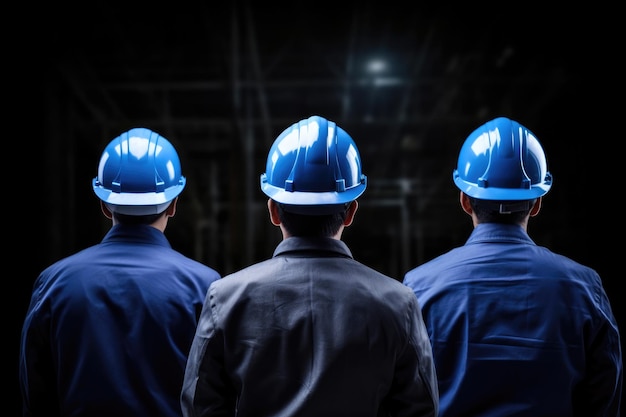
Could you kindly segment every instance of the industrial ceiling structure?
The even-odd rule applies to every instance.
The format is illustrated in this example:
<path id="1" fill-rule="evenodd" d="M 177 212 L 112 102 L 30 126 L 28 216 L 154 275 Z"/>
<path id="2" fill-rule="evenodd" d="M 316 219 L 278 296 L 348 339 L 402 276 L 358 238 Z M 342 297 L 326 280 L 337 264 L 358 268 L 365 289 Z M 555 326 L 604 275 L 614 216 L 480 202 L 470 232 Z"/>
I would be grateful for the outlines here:
<path id="1" fill-rule="evenodd" d="M 6 144 L 17 147 L 5 162 L 5 227 L 13 270 L 17 270 L 19 294 L 14 333 L 17 341 L 35 277 L 46 265 L 101 240 L 111 224 L 101 214 L 91 185 L 102 150 L 111 139 L 133 127 L 149 127 L 172 141 L 179 151 L 187 184 L 166 234 L 174 248 L 226 274 L 271 255 L 281 232 L 270 223 L 259 181 L 272 140 L 291 124 L 315 114 L 328 118 L 349 132 L 359 146 L 368 184 L 354 222 L 343 234 L 356 259 L 400 280 L 407 269 L 465 242 L 471 230 L 470 220 L 461 210 L 451 176 L 461 144 L 474 128 L 497 116 L 509 116 L 530 128 L 544 145 L 555 184 L 544 200 L 542 212 L 528 224 L 532 239 L 599 271 L 623 329 L 625 323 L 619 296 L 621 288 L 615 242 L 623 228 L 618 199 L 622 181 L 623 38 L 622 11 L 605 5 L 485 4 L 474 2 L 344 2 L 340 3 L 304 2 L 201 1 L 143 2 L 93 0 L 88 2 L 18 2 L 7 7 L 4 43 L 5 128 L 16 128 L 16 134 L 4 134 Z M 4 408 L 10 415 L 17 415 L 20 406 L 17 382 L 6 396 L 17 400 Z"/>
<path id="2" fill-rule="evenodd" d="M 400 7 L 388 2 L 349 3 L 336 10 L 320 4 L 266 5 L 256 2 L 231 2 L 216 7 L 213 2 L 142 6 L 92 2 L 45 22 L 41 29 L 42 73 L 46 180 L 60 186 L 47 191 L 46 203 L 53 218 L 45 232 L 47 263 L 100 239 L 109 226 L 101 216 L 90 186 L 101 152 L 108 141 L 133 126 L 148 127 L 162 134 L 177 146 L 188 182 L 177 214 L 167 232 L 174 246 L 225 274 L 270 255 L 281 236 L 269 222 L 259 181 L 272 140 L 286 127 L 313 114 L 325 116 L 349 132 L 359 147 L 368 184 L 355 223 L 343 235 L 357 258 L 397 278 L 410 267 L 465 241 L 472 226 L 458 205 L 458 193 L 451 180 L 459 148 L 467 135 L 485 121 L 501 115 L 511 117 L 533 130 L 545 147 L 558 190 L 561 178 L 578 163 L 562 155 L 579 155 L 584 145 L 575 141 L 562 150 L 563 126 L 578 115 L 570 110 L 581 107 L 581 91 L 590 90 L 584 68 L 575 64 L 584 50 L 577 24 L 530 11 L 526 13 L 492 10 L 488 13 L 444 7 Z M 550 230 L 537 238 L 546 245 L 575 219 L 573 214 L 553 214 Z"/>

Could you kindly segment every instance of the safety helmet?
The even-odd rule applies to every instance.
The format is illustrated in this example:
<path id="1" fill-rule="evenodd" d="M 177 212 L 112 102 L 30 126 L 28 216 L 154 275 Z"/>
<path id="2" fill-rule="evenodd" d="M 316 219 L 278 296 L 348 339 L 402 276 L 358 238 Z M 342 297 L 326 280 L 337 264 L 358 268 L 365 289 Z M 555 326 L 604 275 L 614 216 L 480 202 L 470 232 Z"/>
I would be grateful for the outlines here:
<path id="1" fill-rule="evenodd" d="M 498 117 L 484 124 L 472 132 L 466 139 L 459 153 L 457 167 L 453 172 L 453 180 L 457 187 L 466 194 L 477 199 L 502 201 L 531 200 L 547 194 L 552 185 L 552 177 L 547 168 L 547 160 L 541 144 L 531 131 L 517 122 L 504 117 Z"/>
<path id="2" fill-rule="evenodd" d="M 358 198 L 366 189 L 367 179 L 361 170 L 361 159 L 357 146 L 349 134 L 333 122 L 319 116 L 311 116 L 292 125 L 283 131 L 275 140 L 269 151 L 265 172 L 260 177 L 261 190 L 270 198 L 285 205 L 285 210 L 303 214 L 329 214 L 343 210 L 346 204 Z"/>
<path id="3" fill-rule="evenodd" d="M 158 214 L 165 210 L 172 200 L 181 193 L 186 183 L 186 178 L 182 175 L 180 161 L 176 150 L 169 141 L 157 133 L 145 128 L 133 128 L 112 140 L 104 150 L 100 159 L 97 176 L 91 181 L 95 193 L 112 211 L 123 214 L 136 215 Z"/>

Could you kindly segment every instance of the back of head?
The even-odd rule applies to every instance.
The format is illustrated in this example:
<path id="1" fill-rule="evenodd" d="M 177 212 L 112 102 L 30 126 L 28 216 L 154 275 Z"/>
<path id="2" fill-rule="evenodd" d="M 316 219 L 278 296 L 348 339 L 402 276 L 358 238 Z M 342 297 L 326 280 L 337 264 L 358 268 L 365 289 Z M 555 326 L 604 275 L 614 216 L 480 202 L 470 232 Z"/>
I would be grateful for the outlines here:
<path id="1" fill-rule="evenodd" d="M 266 166 L 266 172 L 260 176 L 261 189 L 267 196 L 281 204 L 285 211 L 309 215 L 320 215 L 337 213 L 345 210 L 346 203 L 356 200 L 366 189 L 367 179 L 361 170 L 361 159 L 357 146 L 348 133 L 331 121 L 319 116 L 312 116 L 294 124 L 283 131 L 274 142 L 269 151 Z"/>
<path id="2" fill-rule="evenodd" d="M 157 133 L 145 128 L 133 128 L 112 140 L 106 147 L 101 156 L 98 168 L 98 174 L 92 181 L 93 189 L 98 198 L 102 200 L 113 213 L 134 216 L 142 216 L 162 213 L 168 206 L 172 200 L 180 194 L 185 186 L 186 180 L 182 174 L 180 161 L 176 150 L 169 141 Z"/>
<path id="3" fill-rule="evenodd" d="M 539 141 L 531 131 L 517 122 L 505 117 L 498 117 L 484 124 L 472 132 L 466 139 L 459 153 L 457 167 L 453 172 L 454 183 L 461 191 L 484 204 L 491 202 L 498 212 L 503 213 L 522 211 L 528 205 L 519 203 L 531 201 L 546 194 L 552 186 L 552 176 L 548 171 L 545 153 Z"/>

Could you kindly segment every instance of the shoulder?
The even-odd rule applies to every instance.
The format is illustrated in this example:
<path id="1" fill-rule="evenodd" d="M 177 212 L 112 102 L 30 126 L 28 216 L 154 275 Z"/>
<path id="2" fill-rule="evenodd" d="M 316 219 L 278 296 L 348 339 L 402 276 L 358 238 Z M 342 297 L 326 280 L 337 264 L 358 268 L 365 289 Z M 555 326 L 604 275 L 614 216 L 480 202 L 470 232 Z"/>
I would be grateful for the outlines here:
<path id="1" fill-rule="evenodd" d="M 100 243 L 92 246 L 85 248 L 61 258 L 44 268 L 39 276 L 54 275 L 61 271 L 74 268 L 78 268 L 82 269 L 86 265 L 90 265 L 93 261 L 99 257 L 99 251 Z"/>
<path id="2" fill-rule="evenodd" d="M 243 282 L 249 282 L 264 278 L 264 277 L 272 275 L 272 269 L 277 267 L 277 264 L 282 263 L 283 258 L 273 258 L 265 260 L 250 265 L 241 269 L 225 275 L 219 280 L 221 282 L 217 285 L 223 286 L 232 285 L 239 285 Z"/>
<path id="3" fill-rule="evenodd" d="M 578 261 L 564 254 L 556 252 L 546 246 L 535 245 L 532 250 L 533 250 L 532 256 L 535 261 L 535 264 L 540 264 L 542 268 L 551 268 L 555 270 L 559 270 L 571 274 L 580 274 L 590 276 L 597 276 L 598 274 L 596 270 L 589 266 L 581 263 Z"/>
<path id="4" fill-rule="evenodd" d="M 373 296 L 379 296 L 384 299 L 393 300 L 397 303 L 407 302 L 411 303 L 415 300 L 415 296 L 411 289 L 402 283 L 401 279 L 387 275 L 369 266 L 353 260 L 352 262 L 357 265 L 360 270 L 355 276 L 357 282 L 362 282 L 363 286 L 369 289 Z"/>
<path id="5" fill-rule="evenodd" d="M 207 275 L 217 278 L 221 278 L 221 274 L 217 270 L 210 266 L 190 257 L 183 254 L 173 249 L 170 250 L 171 256 L 170 261 L 172 265 L 176 265 L 182 268 L 193 271 L 198 274 Z M 159 262 L 156 259 L 155 262 Z"/>
<path id="6" fill-rule="evenodd" d="M 468 246 L 461 246 L 452 249 L 447 252 L 440 254 L 433 258 L 419 265 L 415 266 L 406 272 L 404 278 L 405 283 L 409 279 L 416 277 L 427 275 L 436 275 L 440 271 L 452 268 L 463 267 L 465 259 L 472 258 L 475 256 L 473 249 Z"/>

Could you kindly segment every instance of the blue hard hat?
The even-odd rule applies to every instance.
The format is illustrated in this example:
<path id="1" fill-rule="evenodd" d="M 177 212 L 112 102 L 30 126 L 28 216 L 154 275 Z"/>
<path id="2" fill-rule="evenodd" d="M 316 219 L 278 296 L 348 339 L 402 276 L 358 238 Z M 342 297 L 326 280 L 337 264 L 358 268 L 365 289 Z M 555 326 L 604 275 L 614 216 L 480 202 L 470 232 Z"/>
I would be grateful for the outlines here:
<path id="1" fill-rule="evenodd" d="M 157 133 L 145 128 L 133 128 L 112 140 L 106 147 L 101 156 L 97 176 L 91 181 L 95 194 L 115 212 L 134 215 L 156 214 L 162 212 L 176 196 L 180 194 L 185 186 L 186 180 L 182 174 L 180 161 L 176 150 L 169 141 Z"/>
<path id="2" fill-rule="evenodd" d="M 288 210 L 308 214 L 323 214 L 336 212 L 342 210 L 345 204 L 356 199 L 366 190 L 367 178 L 361 171 L 361 159 L 357 146 L 348 133 L 331 121 L 319 116 L 312 116 L 292 125 L 286 129 L 277 137 L 269 151 L 265 172 L 260 177 L 261 190 L 270 198 L 287 206 Z"/>
<path id="3" fill-rule="evenodd" d="M 453 172 L 453 180 L 457 187 L 466 194 L 477 199 L 505 201 L 510 200 L 531 200 L 547 194 L 552 185 L 552 177 L 547 168 L 547 161 L 543 148 L 534 134 L 528 129 L 517 122 L 505 117 L 498 117 L 480 126 L 467 137 L 459 153 L 457 167 Z"/>

